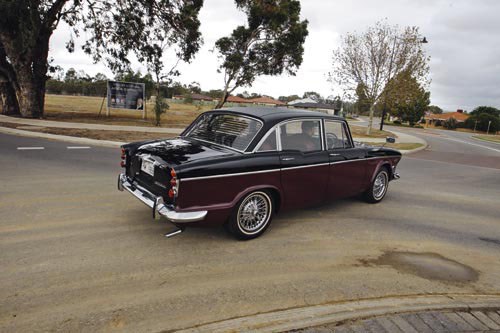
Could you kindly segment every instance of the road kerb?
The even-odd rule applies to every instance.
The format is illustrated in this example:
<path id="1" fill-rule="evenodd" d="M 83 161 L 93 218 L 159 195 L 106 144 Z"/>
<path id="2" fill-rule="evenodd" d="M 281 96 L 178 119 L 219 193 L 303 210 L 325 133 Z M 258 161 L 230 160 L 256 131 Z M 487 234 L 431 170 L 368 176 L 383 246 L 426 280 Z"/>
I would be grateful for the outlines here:
<path id="1" fill-rule="evenodd" d="M 455 294 L 453 295 L 400 296 L 352 301 L 283 310 L 227 320 L 177 331 L 183 333 L 220 332 L 249 332 L 253 331 L 266 332 L 279 332 L 344 322 L 378 316 L 434 310 L 453 310 L 470 311 L 475 309 L 500 308 L 500 295 L 475 295 Z"/>

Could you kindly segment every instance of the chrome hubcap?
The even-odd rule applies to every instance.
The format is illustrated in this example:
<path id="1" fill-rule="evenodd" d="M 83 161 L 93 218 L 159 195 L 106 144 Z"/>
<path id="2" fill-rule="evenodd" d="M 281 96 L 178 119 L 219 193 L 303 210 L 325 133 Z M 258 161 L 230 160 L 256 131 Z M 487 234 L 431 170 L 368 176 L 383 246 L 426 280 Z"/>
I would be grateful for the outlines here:
<path id="1" fill-rule="evenodd" d="M 377 176 L 374 183 L 373 190 L 373 195 L 375 199 L 379 199 L 383 197 L 385 193 L 387 186 L 387 174 L 384 172 L 380 172 Z"/>
<path id="2" fill-rule="evenodd" d="M 251 233 L 257 231 L 265 225 L 269 218 L 269 214 L 270 208 L 269 200 L 264 194 L 256 193 L 251 195 L 244 200 L 240 206 L 238 213 L 238 223 L 243 231 Z"/>

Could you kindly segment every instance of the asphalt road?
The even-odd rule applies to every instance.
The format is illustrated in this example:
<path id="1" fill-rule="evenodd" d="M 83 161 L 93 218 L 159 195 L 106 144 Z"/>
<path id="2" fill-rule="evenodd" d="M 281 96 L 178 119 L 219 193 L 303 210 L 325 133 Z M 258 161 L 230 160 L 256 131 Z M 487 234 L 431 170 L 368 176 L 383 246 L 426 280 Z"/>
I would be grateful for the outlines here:
<path id="1" fill-rule="evenodd" d="M 391 183 L 388 195 L 381 204 L 370 205 L 355 199 L 344 200 L 316 208 L 279 215 L 263 237 L 247 242 L 235 241 L 221 229 L 189 229 L 181 235 L 168 239 L 162 236 L 169 225 L 153 221 L 149 210 L 129 194 L 116 191 L 116 178 L 119 171 L 119 150 L 96 148 L 67 149 L 73 144 L 0 135 L 0 331 L 126 331 L 130 332 L 172 330 L 250 314 L 335 301 L 382 296 L 445 293 L 500 293 L 500 145 L 484 143 L 452 134 L 423 130 L 420 134 L 431 144 L 429 149 L 403 158 L 399 168 L 402 178 Z M 429 274 L 430 266 L 420 270 L 409 269 L 407 264 L 384 261 L 395 253 L 418 253 L 466 266 L 472 277 L 455 281 L 451 272 L 449 280 Z M 45 149 L 17 149 L 24 147 L 41 147 Z"/>

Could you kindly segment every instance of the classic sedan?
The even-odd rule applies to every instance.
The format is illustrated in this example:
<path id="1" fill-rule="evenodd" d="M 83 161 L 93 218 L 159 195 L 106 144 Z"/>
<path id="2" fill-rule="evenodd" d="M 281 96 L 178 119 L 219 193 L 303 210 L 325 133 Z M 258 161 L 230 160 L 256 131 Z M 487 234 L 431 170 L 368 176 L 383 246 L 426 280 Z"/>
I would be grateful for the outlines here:
<path id="1" fill-rule="evenodd" d="M 118 177 L 118 188 L 129 192 L 152 209 L 153 217 L 163 216 L 178 227 L 178 233 L 186 226 L 223 224 L 238 239 L 249 239 L 261 236 L 269 226 L 274 215 L 282 211 L 317 205 L 336 199 L 362 194 L 367 202 L 379 203 L 387 193 L 389 181 L 399 178 L 396 167 L 401 158 L 401 153 L 390 148 L 358 146 L 353 142 L 348 124 L 344 119 L 319 112 L 280 108 L 261 108 L 246 107 L 209 111 L 202 114 L 176 138 L 126 144 L 122 148 L 122 165 L 124 172 Z"/>

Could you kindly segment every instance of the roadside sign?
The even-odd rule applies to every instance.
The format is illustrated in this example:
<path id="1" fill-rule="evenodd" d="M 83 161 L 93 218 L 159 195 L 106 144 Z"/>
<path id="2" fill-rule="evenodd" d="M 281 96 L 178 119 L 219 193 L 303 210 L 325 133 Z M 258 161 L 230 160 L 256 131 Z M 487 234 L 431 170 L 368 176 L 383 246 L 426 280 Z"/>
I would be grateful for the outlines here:
<path id="1" fill-rule="evenodd" d="M 118 109 L 139 110 L 143 112 L 143 119 L 145 116 L 145 84 L 143 83 L 122 82 L 116 81 L 107 81 L 107 114 L 109 117 L 109 108 Z"/>

